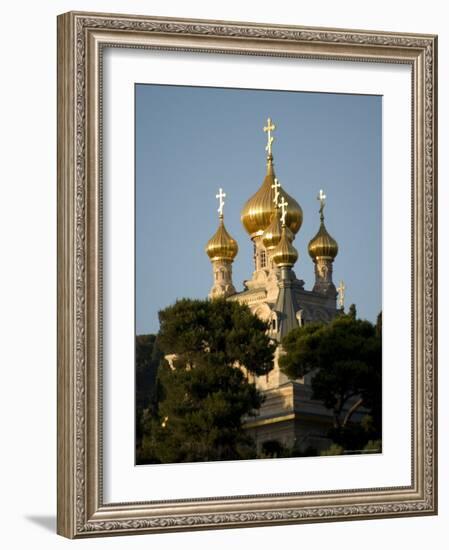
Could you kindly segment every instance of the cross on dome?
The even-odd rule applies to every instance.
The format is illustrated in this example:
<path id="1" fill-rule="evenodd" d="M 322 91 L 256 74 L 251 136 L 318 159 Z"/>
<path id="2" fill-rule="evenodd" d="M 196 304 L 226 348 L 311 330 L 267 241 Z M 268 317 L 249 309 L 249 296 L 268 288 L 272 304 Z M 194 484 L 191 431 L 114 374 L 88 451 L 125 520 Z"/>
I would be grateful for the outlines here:
<path id="1" fill-rule="evenodd" d="M 318 201 L 319 199 L 321 208 L 323 208 L 325 204 L 325 199 L 327 198 L 323 190 L 321 188 L 317 197 L 317 199 Z"/>
<path id="2" fill-rule="evenodd" d="M 281 197 L 281 201 L 279 202 L 279 206 L 281 209 L 281 214 L 280 218 L 283 226 L 285 225 L 286 221 L 287 210 L 288 204 L 284 197 Z"/>
<path id="3" fill-rule="evenodd" d="M 264 126 L 263 131 L 267 133 L 267 141 L 266 150 L 269 156 L 271 156 L 272 152 L 272 144 L 274 140 L 274 137 L 270 133 L 276 129 L 276 126 L 272 121 L 270 117 L 267 120 L 267 124 L 268 125 Z"/>
<path id="4" fill-rule="evenodd" d="M 320 212 L 320 217 L 321 221 L 324 221 L 324 211 L 325 201 L 327 197 L 322 189 L 320 189 L 317 199 L 320 203 L 319 214 Z"/>
<path id="5" fill-rule="evenodd" d="M 281 186 L 281 185 L 278 179 L 275 176 L 274 181 L 274 182 L 271 186 L 274 190 L 274 196 L 273 201 L 276 207 L 278 206 L 278 199 L 280 194 L 279 190 Z"/>
<path id="6" fill-rule="evenodd" d="M 320 203 L 320 207 L 319 212 L 323 217 L 323 212 L 325 204 L 325 199 L 327 198 L 323 190 L 321 189 L 320 189 L 317 199 Z"/>
<path id="7" fill-rule="evenodd" d="M 223 217 L 223 211 L 224 203 L 225 205 L 224 199 L 226 196 L 221 187 L 219 190 L 219 192 L 216 196 L 216 197 L 219 201 L 219 207 L 217 211 L 218 211 L 220 217 Z"/>

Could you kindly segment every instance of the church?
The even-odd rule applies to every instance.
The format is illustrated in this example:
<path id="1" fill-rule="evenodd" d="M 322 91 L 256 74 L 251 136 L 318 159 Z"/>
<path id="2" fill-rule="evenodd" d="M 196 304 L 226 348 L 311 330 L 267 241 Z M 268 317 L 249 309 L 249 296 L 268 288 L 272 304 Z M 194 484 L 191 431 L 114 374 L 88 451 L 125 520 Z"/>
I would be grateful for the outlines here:
<path id="1" fill-rule="evenodd" d="M 253 244 L 254 270 L 250 279 L 244 281 L 242 290 L 237 291 L 232 281 L 232 265 L 238 253 L 238 245 L 225 228 L 223 209 L 225 194 L 220 188 L 217 198 L 219 202 L 219 216 L 218 229 L 206 245 L 206 252 L 211 261 L 213 273 L 213 284 L 209 294 L 210 300 L 219 297 L 237 301 L 248 306 L 252 312 L 268 324 L 269 336 L 279 344 L 276 349 L 273 369 L 265 376 L 248 376 L 264 394 L 265 398 L 257 416 L 246 419 L 245 427 L 253 437 L 259 450 L 263 449 L 265 444 L 276 442 L 282 446 L 303 451 L 310 447 L 319 450 L 327 448 L 330 443 L 325 434 L 332 425 L 332 413 L 311 397 L 310 375 L 293 381 L 280 371 L 278 359 L 282 351 L 281 340 L 291 330 L 312 321 L 330 322 L 344 306 L 344 283 L 336 288 L 333 281 L 333 263 L 338 253 L 338 245 L 325 226 L 324 210 L 326 197 L 321 189 L 318 198 L 320 206 L 318 231 L 308 244 L 308 252 L 314 264 L 315 280 L 312 290 L 305 289 L 305 282 L 297 278 L 293 268 L 298 258 L 298 253 L 293 244 L 296 234 L 300 231 L 303 219 L 303 212 L 299 203 L 287 193 L 275 175 L 273 148 L 275 125 L 269 117 L 263 131 L 267 133 L 266 160 L 266 174 L 261 186 L 248 200 L 241 211 L 241 221 Z"/>

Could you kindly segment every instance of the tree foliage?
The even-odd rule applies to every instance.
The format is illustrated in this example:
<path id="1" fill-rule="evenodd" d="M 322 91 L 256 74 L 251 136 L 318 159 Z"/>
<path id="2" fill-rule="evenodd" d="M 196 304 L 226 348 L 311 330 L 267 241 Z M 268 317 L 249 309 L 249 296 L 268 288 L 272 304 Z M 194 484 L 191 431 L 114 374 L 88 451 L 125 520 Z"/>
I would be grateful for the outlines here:
<path id="1" fill-rule="evenodd" d="M 273 367 L 273 355 L 275 346 L 266 334 L 267 324 L 254 315 L 246 305 L 222 299 L 212 300 L 198 300 L 182 299 L 159 313 L 160 325 L 158 344 L 166 354 L 176 354 L 178 365 L 184 365 L 210 362 L 211 366 L 223 365 L 232 366 L 237 362 L 242 365 L 250 372 L 257 375 L 267 374 Z"/>
<path id="2" fill-rule="evenodd" d="M 157 344 L 170 361 L 163 361 L 159 369 L 158 380 L 159 393 L 157 410 L 147 416 L 142 448 L 143 462 L 180 462 L 226 460 L 256 457 L 253 441 L 243 429 L 243 417 L 254 414 L 262 402 L 262 396 L 255 386 L 247 381 L 244 373 L 237 365 L 243 365 L 250 373 L 265 374 L 273 367 L 274 346 L 266 334 L 267 325 L 252 314 L 247 306 L 224 300 L 192 300 L 182 299 L 159 313 L 160 329 L 157 339 Z"/>
<path id="3" fill-rule="evenodd" d="M 135 349 L 135 385 L 136 391 L 135 400 L 135 406 L 136 446 L 138 456 L 140 452 L 143 433 L 143 420 L 146 410 L 154 409 L 157 397 L 157 371 L 162 355 L 156 343 L 156 335 L 151 334 L 136 336 Z"/>
<path id="4" fill-rule="evenodd" d="M 136 388 L 136 408 L 140 410 L 147 408 L 154 399 L 155 395 L 157 370 L 162 356 L 162 354 L 156 343 L 156 335 L 150 334 L 148 335 L 140 335 L 136 336 L 135 358 L 136 376 L 135 382 Z"/>
<path id="5" fill-rule="evenodd" d="M 160 368 L 160 379 L 163 395 L 159 404 L 157 416 L 152 418 L 149 437 L 145 438 L 145 447 L 156 460 L 163 463 L 226 460 L 256 457 L 253 441 L 242 428 L 242 416 L 252 414 L 262 404 L 262 397 L 253 384 L 248 383 L 239 369 L 221 365 L 213 367 L 208 363 L 195 365 L 192 369 L 178 368 L 172 370 L 167 364 Z"/>
<path id="6" fill-rule="evenodd" d="M 347 447 L 355 444 L 360 438 L 354 437 L 357 429 L 349 425 L 353 415 L 362 408 L 369 413 L 365 422 L 366 426 L 362 426 L 366 437 L 379 438 L 381 429 L 381 375 L 382 363 L 381 340 L 381 317 L 376 326 L 365 320 L 356 319 L 356 307 L 352 307 L 347 315 L 338 316 L 330 324 L 312 323 L 293 330 L 283 339 L 282 344 L 285 354 L 280 359 L 280 367 L 290 378 L 297 378 L 313 372 L 312 383 L 313 398 L 322 402 L 324 406 L 333 411 L 334 423 L 333 440 Z"/>

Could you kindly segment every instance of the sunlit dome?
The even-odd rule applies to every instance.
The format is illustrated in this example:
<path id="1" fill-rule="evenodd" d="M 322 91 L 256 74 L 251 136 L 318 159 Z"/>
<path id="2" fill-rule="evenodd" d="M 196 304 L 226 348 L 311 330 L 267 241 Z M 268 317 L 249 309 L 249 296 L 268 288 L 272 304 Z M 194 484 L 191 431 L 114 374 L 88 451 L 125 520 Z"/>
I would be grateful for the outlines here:
<path id="1" fill-rule="evenodd" d="M 338 244 L 334 238 L 329 234 L 323 222 L 321 222 L 319 230 L 317 233 L 309 243 L 308 248 L 309 254 L 314 260 L 319 257 L 324 257 L 334 259 L 338 253 Z"/>
<path id="2" fill-rule="evenodd" d="M 274 249 L 272 253 L 272 259 L 275 264 L 279 267 L 292 267 L 298 259 L 298 252 L 292 244 L 290 240 L 287 235 L 287 228 L 285 225 L 282 229 L 282 233 L 281 238 L 278 244 Z"/>
<path id="3" fill-rule="evenodd" d="M 221 215 L 218 229 L 211 239 L 208 242 L 205 248 L 207 254 L 212 261 L 219 260 L 227 260 L 232 261 L 236 256 L 238 252 L 238 245 L 235 239 L 232 238 L 226 229 L 224 223 L 223 218 Z"/>
<path id="4" fill-rule="evenodd" d="M 273 212 L 271 221 L 270 223 L 263 233 L 262 237 L 262 241 L 266 249 L 269 250 L 273 249 L 279 242 L 281 238 L 282 234 L 282 225 L 280 220 L 279 209 L 275 209 Z M 294 236 L 290 229 L 286 226 L 286 232 L 287 238 L 293 242 Z"/>
<path id="5" fill-rule="evenodd" d="M 267 163 L 267 172 L 264 180 L 258 191 L 247 201 L 242 210 L 241 215 L 241 220 L 246 230 L 252 237 L 261 235 L 271 222 L 273 214 L 275 210 L 274 201 L 274 191 L 273 186 L 275 181 L 275 177 L 272 156 L 269 156 Z M 292 197 L 281 187 L 279 190 L 279 199 L 287 201 L 288 205 L 288 211 L 286 221 L 287 226 L 293 234 L 297 233 L 302 225 L 303 217 L 303 213 L 301 208 L 297 201 Z"/>
<path id="6" fill-rule="evenodd" d="M 318 258 L 328 258 L 333 260 L 338 255 L 338 243 L 328 232 L 324 223 L 324 209 L 326 196 L 324 194 L 321 189 L 318 198 L 320 201 L 320 226 L 317 234 L 313 237 L 309 243 L 308 248 L 309 255 L 311 256 L 314 261 Z"/>

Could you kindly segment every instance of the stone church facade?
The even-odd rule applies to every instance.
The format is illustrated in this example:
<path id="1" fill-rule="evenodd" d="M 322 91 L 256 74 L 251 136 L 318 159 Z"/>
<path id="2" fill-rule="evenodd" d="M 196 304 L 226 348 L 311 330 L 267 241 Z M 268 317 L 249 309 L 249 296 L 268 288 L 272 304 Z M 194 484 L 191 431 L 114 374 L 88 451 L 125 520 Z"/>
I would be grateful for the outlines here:
<path id="1" fill-rule="evenodd" d="M 206 252 L 211 260 L 213 271 L 213 284 L 209 294 L 210 299 L 221 297 L 248 305 L 252 312 L 268 323 L 270 337 L 278 343 L 272 371 L 268 375 L 251 378 L 264 395 L 265 399 L 257 417 L 247 418 L 245 425 L 254 438 L 259 449 L 267 442 L 277 441 L 284 446 L 304 450 L 310 447 L 321 449 L 328 447 L 330 442 L 324 435 L 332 425 L 331 412 L 311 398 L 310 375 L 302 379 L 291 380 L 279 369 L 278 358 L 282 353 L 281 339 L 293 329 L 311 321 L 330 322 L 343 306 L 344 285 L 340 285 L 338 293 L 333 281 L 333 263 L 338 251 L 338 244 L 327 231 L 324 220 L 325 194 L 320 190 L 319 227 L 317 233 L 309 242 L 308 251 L 314 264 L 315 280 L 313 289 L 307 290 L 303 281 L 297 278 L 293 268 L 298 256 L 293 242 L 302 225 L 303 213 L 300 205 L 280 184 L 275 174 L 272 146 L 274 139 L 275 126 L 269 118 L 264 130 L 267 134 L 266 174 L 261 186 L 248 200 L 241 211 L 241 221 L 253 244 L 254 270 L 250 279 L 244 281 L 244 288 L 237 292 L 232 279 L 232 265 L 238 252 L 238 244 L 229 234 L 224 224 L 223 208 L 225 195 L 221 189 L 217 197 L 220 201 L 218 230 L 206 245 Z"/>

